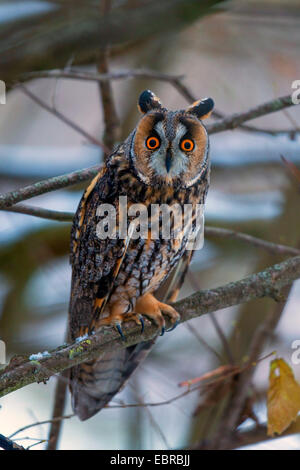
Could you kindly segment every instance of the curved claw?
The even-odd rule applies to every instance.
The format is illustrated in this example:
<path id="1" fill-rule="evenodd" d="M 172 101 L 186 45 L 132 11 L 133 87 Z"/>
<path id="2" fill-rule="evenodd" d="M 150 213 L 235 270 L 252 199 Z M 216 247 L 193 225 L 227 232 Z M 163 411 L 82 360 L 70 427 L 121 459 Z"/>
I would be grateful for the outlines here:
<path id="1" fill-rule="evenodd" d="M 116 325 L 115 326 L 120 335 L 122 340 L 125 341 L 125 337 L 122 330 L 120 323 L 116 323 Z"/>
<path id="2" fill-rule="evenodd" d="M 163 327 L 162 325 L 161 332 L 160 336 L 163 336 L 166 330 L 164 325 Z"/>
<path id="3" fill-rule="evenodd" d="M 142 315 L 139 315 L 139 319 L 141 324 L 141 333 L 145 332 L 144 331 L 144 320 Z"/>
<path id="4" fill-rule="evenodd" d="M 180 323 L 179 319 L 177 320 L 176 321 L 172 327 L 165 331 L 169 332 L 173 331 L 178 325 Z"/>

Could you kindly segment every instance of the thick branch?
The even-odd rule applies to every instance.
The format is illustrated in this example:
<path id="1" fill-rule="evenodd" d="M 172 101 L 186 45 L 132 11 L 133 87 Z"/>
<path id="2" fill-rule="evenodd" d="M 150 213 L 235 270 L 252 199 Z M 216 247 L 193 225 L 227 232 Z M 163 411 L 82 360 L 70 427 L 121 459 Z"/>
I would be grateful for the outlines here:
<path id="1" fill-rule="evenodd" d="M 54 177 L 29 185 L 18 190 L 13 191 L 0 195 L 0 210 L 11 206 L 21 201 L 49 192 L 74 185 L 92 178 L 98 173 L 102 166 L 101 165 L 98 165 L 84 169 L 72 172 L 67 174 Z"/>
<path id="2" fill-rule="evenodd" d="M 15 443 L 15 442 L 1 434 L 0 435 L 0 448 L 4 450 L 26 450 L 25 448 Z"/>
<path id="3" fill-rule="evenodd" d="M 127 347 L 152 338 L 157 335 L 157 328 L 146 320 L 145 330 L 142 335 L 136 325 L 125 324 L 124 331 L 126 337 L 125 342 L 121 340 L 119 335 L 111 328 L 102 330 L 82 341 L 71 345 L 63 346 L 53 351 L 50 355 L 37 360 L 15 360 L 0 374 L 0 397 L 25 386 L 31 383 L 44 381 L 53 375 L 80 363 L 99 357 L 109 351 Z M 215 289 L 200 291 L 185 299 L 175 303 L 175 308 L 181 314 L 181 323 L 204 314 L 262 297 L 271 297 L 277 300 L 282 288 L 300 277 L 300 256 L 297 256 L 237 282 L 233 282 Z M 166 319 L 167 327 L 171 326 L 170 321 Z"/>

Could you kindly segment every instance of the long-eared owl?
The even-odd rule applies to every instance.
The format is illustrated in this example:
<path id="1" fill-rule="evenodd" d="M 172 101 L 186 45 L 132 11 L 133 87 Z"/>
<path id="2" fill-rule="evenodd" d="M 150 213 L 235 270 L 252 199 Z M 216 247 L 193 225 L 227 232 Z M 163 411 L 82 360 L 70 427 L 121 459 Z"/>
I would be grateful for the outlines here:
<path id="1" fill-rule="evenodd" d="M 104 167 L 89 185 L 82 197 L 74 219 L 71 235 L 71 251 L 72 279 L 69 315 L 69 337 L 72 341 L 105 325 L 113 325 L 122 336 L 122 323 L 132 319 L 143 327 L 143 314 L 157 324 L 159 330 L 163 333 L 165 328 L 164 314 L 169 316 L 175 327 L 180 317 L 173 307 L 157 300 L 153 294 L 168 276 L 174 267 L 187 252 L 187 236 L 183 232 L 181 237 L 163 237 L 160 230 L 158 236 L 153 237 L 150 228 L 154 218 L 151 207 L 165 204 L 182 208 L 187 204 L 193 207 L 204 203 L 209 183 L 209 145 L 208 136 L 202 120 L 212 112 L 213 100 L 208 98 L 196 102 L 185 110 L 170 111 L 163 107 L 158 98 L 148 89 L 140 95 L 138 106 L 142 116 L 135 129 L 107 160 Z M 71 369 L 70 382 L 73 409 L 81 420 L 88 419 L 104 407 L 118 391 L 144 356 L 143 352 L 149 343 L 144 342 L 139 345 L 106 353 L 98 359 L 84 363 Z M 129 212 L 133 205 L 142 204 L 148 216 L 145 236 L 131 236 L 130 229 L 124 237 L 118 229 L 124 221 L 120 209 L 119 201 L 121 196 L 126 197 L 126 208 Z M 116 217 L 113 236 L 100 237 L 97 228 L 104 217 L 99 208 L 104 205 L 114 208 Z M 124 228 L 129 228 L 131 220 L 129 216 Z M 195 211 L 191 210 L 191 219 L 195 218 Z M 176 219 L 170 216 L 171 224 Z"/>

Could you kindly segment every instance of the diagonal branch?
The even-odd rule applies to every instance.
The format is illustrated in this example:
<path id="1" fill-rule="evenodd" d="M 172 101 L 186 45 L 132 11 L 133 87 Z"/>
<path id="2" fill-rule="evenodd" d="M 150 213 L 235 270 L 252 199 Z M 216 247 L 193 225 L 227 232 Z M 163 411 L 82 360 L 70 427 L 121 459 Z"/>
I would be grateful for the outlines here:
<path id="1" fill-rule="evenodd" d="M 239 126 L 245 122 L 268 114 L 279 111 L 291 106 L 295 105 L 292 100 L 291 95 L 286 95 L 267 102 L 253 108 L 243 113 L 236 113 L 207 126 L 207 130 L 209 134 L 213 134 L 219 132 L 230 129 L 233 129 Z"/>
<path id="2" fill-rule="evenodd" d="M 157 327 L 146 320 L 145 330 L 142 335 L 136 325 L 125 324 L 124 331 L 126 338 L 122 342 L 118 333 L 111 328 L 99 331 L 83 340 L 70 345 L 59 347 L 48 355 L 34 357 L 30 360 L 15 358 L 0 375 L 0 397 L 10 393 L 31 383 L 45 381 L 51 376 L 78 364 L 101 356 L 107 352 L 137 344 L 142 341 L 150 340 L 157 335 Z M 182 322 L 198 317 L 207 313 L 232 306 L 258 298 L 269 297 L 280 300 L 280 292 L 283 287 L 289 285 L 295 280 L 300 278 L 300 255 L 275 265 L 241 280 L 213 289 L 200 291 L 174 304 L 176 310 L 180 313 Z M 167 327 L 171 327 L 170 321 L 166 319 Z"/>
<path id="3" fill-rule="evenodd" d="M 93 144 L 100 147 L 106 154 L 109 150 L 106 145 L 105 145 L 100 141 L 87 132 L 73 121 L 56 109 L 50 106 L 33 93 L 27 88 L 22 84 L 17 85 L 23 92 L 27 96 L 37 104 L 44 109 L 59 119 L 74 130 L 80 134 Z"/>
<path id="4" fill-rule="evenodd" d="M 18 190 L 13 191 L 0 195 L 0 209 L 7 208 L 21 201 L 56 190 L 71 186 L 90 179 L 98 173 L 102 167 L 102 165 L 95 165 L 95 166 L 80 170 L 74 171 L 74 172 L 54 177 L 29 185 Z"/>
<path id="5" fill-rule="evenodd" d="M 19 445 L 13 441 L 9 438 L 5 437 L 4 435 L 0 434 L 0 449 L 7 450 L 26 450 L 25 448 L 20 445 Z"/>

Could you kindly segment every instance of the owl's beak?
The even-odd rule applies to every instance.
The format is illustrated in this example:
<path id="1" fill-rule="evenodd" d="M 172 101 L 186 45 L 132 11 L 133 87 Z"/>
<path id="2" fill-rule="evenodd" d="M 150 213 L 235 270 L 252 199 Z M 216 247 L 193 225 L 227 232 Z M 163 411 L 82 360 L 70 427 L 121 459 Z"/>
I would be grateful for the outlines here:
<path id="1" fill-rule="evenodd" d="M 169 172 L 172 165 L 172 154 L 170 149 L 168 149 L 166 155 L 165 165 L 166 165 L 167 172 Z"/>

